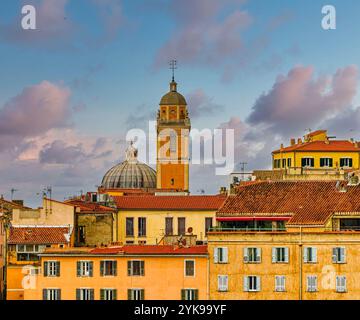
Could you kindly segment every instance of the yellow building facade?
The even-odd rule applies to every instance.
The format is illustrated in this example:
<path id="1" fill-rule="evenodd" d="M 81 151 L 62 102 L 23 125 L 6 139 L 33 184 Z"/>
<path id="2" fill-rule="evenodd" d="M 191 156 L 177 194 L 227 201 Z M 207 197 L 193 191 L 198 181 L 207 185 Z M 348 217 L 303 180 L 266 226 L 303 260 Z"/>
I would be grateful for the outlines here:
<path id="1" fill-rule="evenodd" d="M 336 170 L 358 170 L 360 167 L 360 148 L 357 142 L 350 140 L 336 140 L 328 136 L 326 130 L 320 130 L 307 134 L 304 139 L 298 139 L 297 143 L 295 139 L 291 139 L 291 145 L 285 148 L 282 144 L 280 149 L 273 151 L 273 170 L 288 170 L 289 174 L 324 174 Z"/>
<path id="2" fill-rule="evenodd" d="M 210 299 L 217 300 L 314 300 L 347 300 L 360 299 L 360 259 L 360 234 L 355 232 L 323 232 L 309 231 L 304 233 L 272 232 L 246 232 L 210 233 L 208 239 L 210 259 Z"/>
<path id="3" fill-rule="evenodd" d="M 152 245 L 157 244 L 166 236 L 179 236 L 189 235 L 196 236 L 197 243 L 204 243 L 207 239 L 206 235 L 208 230 L 215 225 L 215 214 L 227 197 L 219 195 L 209 196 L 183 196 L 179 195 L 175 196 L 168 196 L 160 195 L 158 196 L 130 196 L 114 197 L 116 205 L 118 209 L 118 241 L 123 244 L 147 244 Z"/>
<path id="4" fill-rule="evenodd" d="M 49 250 L 42 254 L 42 272 L 34 278 L 35 287 L 25 291 L 25 300 L 182 300 L 204 300 L 208 298 L 208 276 L 206 272 L 208 265 L 208 258 L 206 246 L 184 248 L 169 246 L 126 246 L 92 249 Z"/>

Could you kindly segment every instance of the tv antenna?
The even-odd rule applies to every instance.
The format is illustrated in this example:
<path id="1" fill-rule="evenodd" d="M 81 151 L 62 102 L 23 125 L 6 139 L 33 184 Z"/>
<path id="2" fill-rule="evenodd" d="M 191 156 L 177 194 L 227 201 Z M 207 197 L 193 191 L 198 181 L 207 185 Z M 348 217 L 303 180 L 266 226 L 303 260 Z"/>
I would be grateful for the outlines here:
<path id="1" fill-rule="evenodd" d="M 20 190 L 13 188 L 11 190 L 11 201 L 13 201 L 14 195 L 15 191 L 16 192 Z"/>

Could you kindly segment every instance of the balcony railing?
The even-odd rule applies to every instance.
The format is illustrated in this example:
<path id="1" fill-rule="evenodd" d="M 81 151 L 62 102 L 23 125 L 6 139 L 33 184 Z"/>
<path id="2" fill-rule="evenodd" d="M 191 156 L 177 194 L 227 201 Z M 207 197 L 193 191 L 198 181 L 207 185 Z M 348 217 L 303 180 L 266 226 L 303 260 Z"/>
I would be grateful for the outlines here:
<path id="1" fill-rule="evenodd" d="M 226 227 L 211 227 L 208 232 L 286 232 L 286 228 L 263 228 L 259 227 L 255 228 L 249 228 L 251 227 L 244 228 L 230 227 L 232 228 Z"/>

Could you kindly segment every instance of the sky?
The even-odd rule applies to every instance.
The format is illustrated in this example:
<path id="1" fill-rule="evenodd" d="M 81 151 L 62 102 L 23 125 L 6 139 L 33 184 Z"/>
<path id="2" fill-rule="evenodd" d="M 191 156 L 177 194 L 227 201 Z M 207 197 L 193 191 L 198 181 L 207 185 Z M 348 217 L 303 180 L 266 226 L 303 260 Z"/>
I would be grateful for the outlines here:
<path id="1" fill-rule="evenodd" d="M 43 188 L 52 186 L 53 197 L 59 200 L 88 191 L 93 191 L 101 182 L 102 177 L 111 166 L 124 160 L 126 131 L 133 128 L 147 129 L 149 119 L 154 121 L 161 96 L 167 92 L 171 74 L 167 61 L 177 58 L 178 68 L 175 75 L 179 91 L 186 97 L 193 129 L 233 129 L 235 133 L 235 170 L 239 170 L 239 162 L 247 162 L 246 171 L 271 168 L 271 151 L 279 147 L 280 143 L 288 144 L 291 138 L 301 137 L 310 129 L 327 129 L 330 135 L 345 139 L 354 138 L 360 140 L 359 124 L 360 120 L 359 70 L 360 52 L 356 36 L 360 28 L 360 2 L 353 0 L 181 0 L 2 0 L 0 12 L 0 193 L 10 199 L 11 189 L 15 189 L 14 198 L 24 199 L 27 205 L 39 206 Z M 228 184 L 228 177 L 215 175 L 214 165 L 192 165 L 190 171 L 190 187 L 193 194 L 201 192 L 214 193 L 222 186 Z M 37 30 L 25 30 L 21 29 L 22 7 L 29 4 L 36 8 Z M 324 30 L 321 26 L 323 6 L 329 4 L 336 8 L 336 30 Z"/>

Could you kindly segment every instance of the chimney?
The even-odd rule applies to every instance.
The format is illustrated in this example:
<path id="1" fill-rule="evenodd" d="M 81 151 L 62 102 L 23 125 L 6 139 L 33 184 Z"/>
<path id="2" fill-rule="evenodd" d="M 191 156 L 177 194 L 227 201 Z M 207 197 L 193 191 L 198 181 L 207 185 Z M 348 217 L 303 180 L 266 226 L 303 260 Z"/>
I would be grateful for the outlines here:
<path id="1" fill-rule="evenodd" d="M 298 144 L 302 144 L 302 139 L 300 138 L 298 138 Z"/>
<path id="2" fill-rule="evenodd" d="M 283 143 L 282 145 L 281 143 L 280 149 L 283 149 L 284 147 Z"/>
<path id="3" fill-rule="evenodd" d="M 295 137 L 294 139 L 293 137 L 290 141 L 291 146 L 295 145 L 296 143 Z"/>

